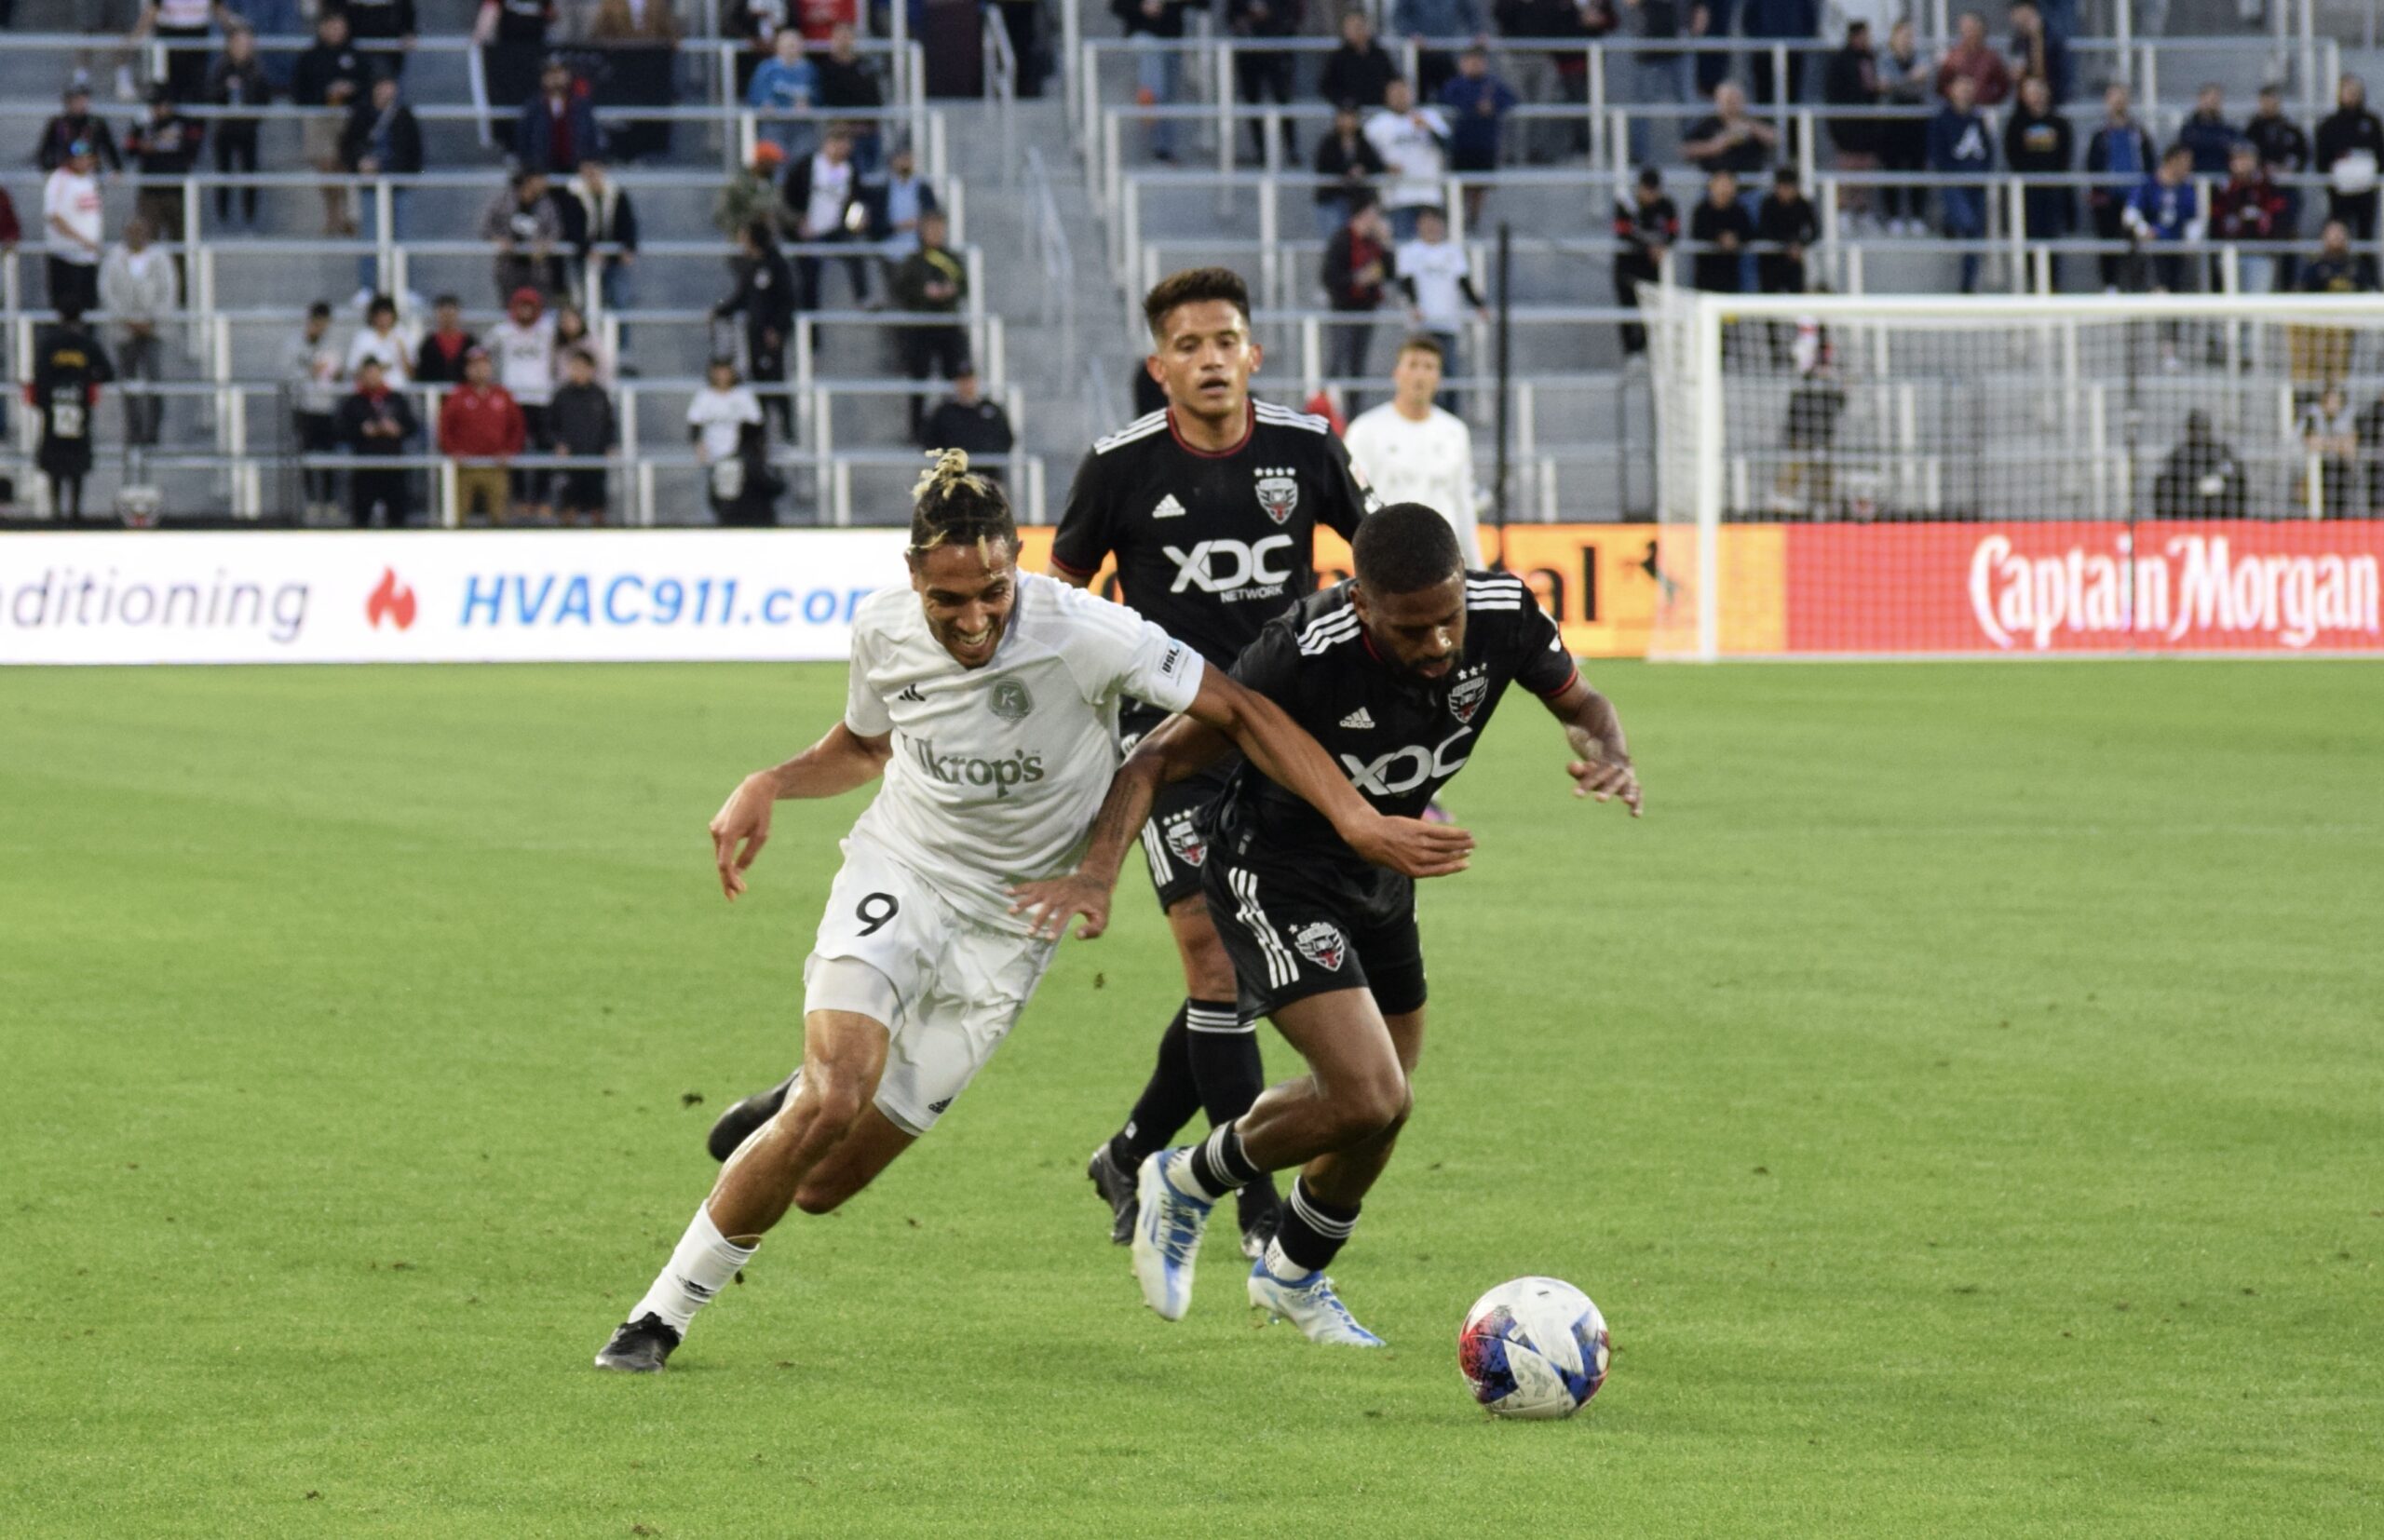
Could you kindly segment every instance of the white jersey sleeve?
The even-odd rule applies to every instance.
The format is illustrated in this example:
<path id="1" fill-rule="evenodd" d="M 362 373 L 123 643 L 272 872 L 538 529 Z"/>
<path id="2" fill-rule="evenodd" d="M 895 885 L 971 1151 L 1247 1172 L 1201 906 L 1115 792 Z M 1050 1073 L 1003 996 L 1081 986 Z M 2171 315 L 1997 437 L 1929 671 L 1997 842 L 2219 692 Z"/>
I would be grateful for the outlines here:
<path id="1" fill-rule="evenodd" d="M 1198 695 L 1206 664 L 1200 654 L 1132 611 L 1083 590 L 1062 585 L 1058 590 L 1066 623 L 1063 654 L 1086 702 L 1099 709 L 1127 695 L 1170 713 L 1185 710 Z"/>
<path id="2" fill-rule="evenodd" d="M 857 623 L 852 637 L 845 724 L 856 736 L 866 738 L 880 736 L 891 732 L 894 724 L 886 700 L 869 676 L 874 641 L 864 625 Z"/>

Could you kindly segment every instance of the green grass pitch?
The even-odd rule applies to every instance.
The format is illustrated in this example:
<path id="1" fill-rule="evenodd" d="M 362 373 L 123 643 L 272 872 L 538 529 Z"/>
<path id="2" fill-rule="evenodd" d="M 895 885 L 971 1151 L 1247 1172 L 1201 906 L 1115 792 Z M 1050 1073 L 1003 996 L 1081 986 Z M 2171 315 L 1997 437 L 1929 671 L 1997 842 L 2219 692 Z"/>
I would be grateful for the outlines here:
<path id="1" fill-rule="evenodd" d="M 800 964 L 856 800 L 784 808 L 748 902 L 720 900 L 702 826 L 738 774 L 807 743 L 841 708 L 839 668 L 42 671 L 0 674 L 0 1281 L 8 1301 L 0 1529 L 10 1535 L 1196 1535 L 2309 1534 L 2384 1529 L 2384 673 L 2373 666 L 2167 664 L 1601 669 L 1638 748 L 1650 802 L 1644 824 L 1565 797 L 1556 728 L 1514 697 L 1450 800 L 1483 849 L 1422 900 L 1434 996 L 1416 1116 L 1336 1276 L 1391 1353 L 1331 1352 L 1247 1321 L 1238 1270 L 1220 1246 L 1181 1325 L 1146 1314 L 1079 1168 L 1128 1103 L 1180 985 L 1146 887 L 1131 868 L 1111 937 L 1068 947 L 1011 1042 L 940 1129 L 841 1215 L 785 1224 L 657 1380 L 600 1376 L 588 1359 L 661 1261 L 712 1175 L 699 1138 L 727 1099 L 778 1076 L 798 1053 Z M 1453 1334 L 1479 1290 L 1528 1271 L 1575 1279 L 1605 1308 L 1619 1349 L 1607 1388 L 1569 1424 L 1495 1425 L 1462 1393 Z"/>

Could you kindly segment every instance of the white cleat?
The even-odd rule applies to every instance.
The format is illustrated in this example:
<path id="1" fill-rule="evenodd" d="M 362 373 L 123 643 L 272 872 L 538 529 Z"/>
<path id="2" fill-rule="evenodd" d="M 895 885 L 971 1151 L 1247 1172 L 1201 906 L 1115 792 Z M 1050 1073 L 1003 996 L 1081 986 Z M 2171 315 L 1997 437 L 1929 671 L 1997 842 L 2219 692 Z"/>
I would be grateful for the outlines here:
<path id="1" fill-rule="evenodd" d="M 1384 1347 L 1385 1341 L 1358 1323 L 1337 1297 L 1330 1278 L 1320 1270 L 1293 1280 L 1277 1278 L 1260 1263 L 1253 1266 L 1247 1290 L 1253 1311 L 1265 1313 L 1265 1324 L 1288 1319 L 1311 1342 L 1362 1347 Z"/>
<path id="2" fill-rule="evenodd" d="M 1188 1310 L 1199 1246 L 1212 1205 L 1179 1190 L 1165 1175 L 1166 1163 L 1177 1151 L 1164 1150 L 1145 1158 L 1137 1172 L 1138 1212 L 1131 1241 L 1133 1268 L 1147 1305 L 1164 1320 L 1180 1320 Z"/>

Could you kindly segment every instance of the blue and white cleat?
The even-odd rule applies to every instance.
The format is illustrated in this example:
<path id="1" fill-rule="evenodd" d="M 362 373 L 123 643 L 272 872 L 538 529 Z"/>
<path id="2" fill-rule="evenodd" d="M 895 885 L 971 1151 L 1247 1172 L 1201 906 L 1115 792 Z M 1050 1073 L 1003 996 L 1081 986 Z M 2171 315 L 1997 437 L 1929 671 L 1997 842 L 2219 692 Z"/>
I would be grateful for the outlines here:
<path id="1" fill-rule="evenodd" d="M 1188 1310 L 1198 1250 L 1212 1205 L 1178 1189 L 1164 1174 L 1167 1162 L 1179 1152 L 1166 1149 L 1145 1158 L 1137 1172 L 1138 1212 L 1131 1242 L 1133 1268 L 1147 1305 L 1164 1320 L 1180 1320 Z"/>
<path id="2" fill-rule="evenodd" d="M 1321 1269 L 1292 1280 L 1278 1279 L 1262 1262 L 1253 1265 L 1247 1291 L 1253 1311 L 1266 1313 L 1262 1325 L 1287 1319 L 1312 1342 L 1362 1347 L 1384 1347 L 1386 1342 L 1358 1323 L 1335 1294 L 1331 1280 Z"/>

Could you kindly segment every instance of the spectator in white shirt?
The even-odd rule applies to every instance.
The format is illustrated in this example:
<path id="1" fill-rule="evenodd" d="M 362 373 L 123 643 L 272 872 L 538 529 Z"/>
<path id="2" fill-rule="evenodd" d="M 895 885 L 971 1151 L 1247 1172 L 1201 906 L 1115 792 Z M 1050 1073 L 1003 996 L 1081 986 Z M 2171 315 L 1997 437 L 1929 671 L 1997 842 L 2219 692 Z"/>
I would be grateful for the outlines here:
<path id="1" fill-rule="evenodd" d="M 1393 80 L 1387 88 L 1383 106 L 1369 118 L 1362 131 L 1387 169 L 1382 201 L 1396 238 L 1405 241 L 1416 234 L 1420 212 L 1443 207 L 1450 127 L 1439 107 L 1416 107 L 1412 88 L 1405 80 Z"/>
<path id="2" fill-rule="evenodd" d="M 48 296 L 52 309 L 86 312 L 99 308 L 97 274 L 102 256 L 102 198 L 95 174 L 96 155 L 88 140 L 72 142 L 66 158 L 47 179 L 44 199 L 44 224 L 47 244 Z"/>
<path id="3" fill-rule="evenodd" d="M 482 344 L 495 364 L 497 379 L 522 409 L 528 443 L 543 446 L 548 440 L 547 412 L 553 399 L 557 374 L 555 361 L 557 326 L 555 317 L 545 310 L 543 296 L 536 288 L 524 284 L 511 294 L 506 317 L 483 335 Z M 516 507 L 543 520 L 549 513 L 546 472 L 516 466 L 513 471 L 512 497 Z"/>
<path id="4" fill-rule="evenodd" d="M 723 525 L 758 525 L 775 522 L 776 486 L 767 463 L 767 439 L 762 405 L 752 391 L 739 381 L 733 359 L 716 358 L 709 364 L 706 386 L 692 399 L 686 417 L 698 465 L 704 467 L 709 502 Z"/>
<path id="5" fill-rule="evenodd" d="M 1392 399 L 1361 413 L 1347 429 L 1346 441 L 1351 459 L 1384 504 L 1416 503 L 1431 507 L 1451 523 L 1468 569 L 1483 568 L 1477 525 L 1477 495 L 1470 430 L 1459 418 L 1433 404 L 1443 371 L 1441 344 L 1429 335 L 1417 335 L 1402 344 L 1394 370 Z"/>
<path id="6" fill-rule="evenodd" d="M 1489 317 L 1485 304 L 1474 285 L 1463 246 L 1447 238 L 1446 219 L 1437 209 L 1421 211 L 1415 238 L 1399 245 L 1394 255 L 1399 284 L 1408 301 L 1411 324 L 1432 336 L 1442 347 L 1444 378 L 1461 376 L 1458 331 L 1470 315 L 1485 322 Z M 1453 410 L 1454 393 L 1443 390 L 1439 404 Z"/>
<path id="7" fill-rule="evenodd" d="M 357 378 L 360 365 L 369 359 L 379 362 L 383 370 L 383 382 L 389 389 L 402 391 L 411 385 L 412 341 L 398 327 L 398 308 L 389 296 L 375 294 L 368 303 L 365 326 L 356 333 L 346 353 L 343 374 L 351 381 Z"/>
<path id="8" fill-rule="evenodd" d="M 120 380 L 156 385 L 161 378 L 164 344 L 160 328 L 181 303 L 178 277 L 170 258 L 152 244 L 152 227 L 146 217 L 135 216 L 125 224 L 121 244 L 108 253 L 101 270 L 100 287 L 102 304 L 120 328 L 116 362 Z M 164 404 L 160 396 L 129 388 L 123 396 L 127 442 L 145 448 L 158 442 Z"/>

